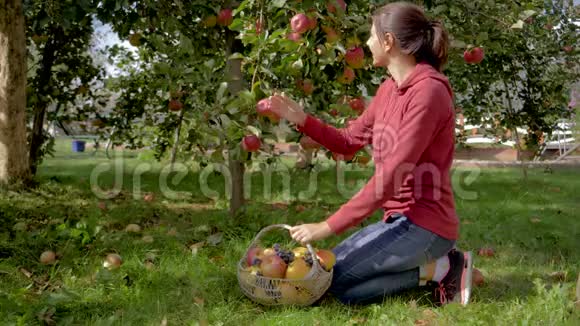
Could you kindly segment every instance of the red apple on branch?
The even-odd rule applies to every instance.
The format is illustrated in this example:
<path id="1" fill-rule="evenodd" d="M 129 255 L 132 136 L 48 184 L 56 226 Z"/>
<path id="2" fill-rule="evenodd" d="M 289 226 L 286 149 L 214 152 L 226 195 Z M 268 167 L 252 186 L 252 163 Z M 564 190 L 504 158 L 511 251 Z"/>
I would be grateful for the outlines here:
<path id="1" fill-rule="evenodd" d="M 256 34 L 261 34 L 263 31 L 264 27 L 264 23 L 263 19 L 258 18 L 256 21 L 255 26 Z"/>
<path id="2" fill-rule="evenodd" d="M 261 141 L 257 136 L 253 135 L 248 135 L 243 138 L 242 143 L 242 147 L 245 151 L 250 152 L 254 152 L 258 151 L 261 145 Z"/>
<path id="3" fill-rule="evenodd" d="M 310 95 L 313 93 L 314 87 L 312 80 L 308 79 L 304 79 L 306 80 L 297 80 L 296 83 L 298 88 L 303 91 L 306 95 Z"/>
<path id="4" fill-rule="evenodd" d="M 297 43 L 301 41 L 301 35 L 300 33 L 292 32 L 287 35 L 287 39 L 289 40 Z"/>
<path id="5" fill-rule="evenodd" d="M 324 31 L 326 35 L 326 39 L 328 43 L 333 43 L 339 40 L 339 36 L 337 32 L 331 27 L 326 26 L 322 26 L 322 30 Z"/>
<path id="6" fill-rule="evenodd" d="M 353 68 L 356 69 L 362 68 L 364 65 L 364 52 L 362 48 L 360 47 L 353 47 L 349 49 L 348 49 L 345 55 L 345 60 L 348 65 Z"/>
<path id="7" fill-rule="evenodd" d="M 291 29 L 294 33 L 302 34 L 309 30 L 311 24 L 310 19 L 307 15 L 303 13 L 300 13 L 293 16 L 290 21 Z"/>
<path id="8" fill-rule="evenodd" d="M 365 103 L 364 98 L 360 97 L 356 98 L 354 98 L 348 101 L 350 107 L 360 115 L 364 112 L 366 104 L 365 106 Z"/>
<path id="9" fill-rule="evenodd" d="M 217 23 L 217 17 L 214 15 L 213 15 L 206 17 L 203 21 L 203 25 L 210 28 L 215 26 Z"/>
<path id="10" fill-rule="evenodd" d="M 171 99 L 169 103 L 169 109 L 172 111 L 180 111 L 183 107 L 183 105 L 181 101 L 175 99 Z"/>
<path id="11" fill-rule="evenodd" d="M 338 12 L 345 12 L 347 7 L 347 6 L 344 0 L 331 0 L 327 2 L 326 6 L 328 11 L 334 14 L 336 14 Z"/>
<path id="12" fill-rule="evenodd" d="M 483 49 L 479 47 L 476 47 L 470 50 L 466 50 L 464 53 L 464 61 L 469 64 L 478 64 L 482 62 L 484 58 L 485 54 Z"/>
<path id="13" fill-rule="evenodd" d="M 317 26 L 317 18 L 315 17 L 309 17 L 308 26 L 309 30 L 312 30 L 316 28 Z"/>
<path id="14" fill-rule="evenodd" d="M 353 82 L 355 78 L 355 73 L 353 69 L 349 67 L 345 67 L 343 73 L 343 74 L 338 77 L 338 82 L 344 84 L 349 84 Z"/>
<path id="15" fill-rule="evenodd" d="M 233 13 L 232 9 L 228 8 L 225 8 L 220 11 L 217 17 L 217 24 L 221 26 L 228 26 L 232 24 L 233 20 Z"/>

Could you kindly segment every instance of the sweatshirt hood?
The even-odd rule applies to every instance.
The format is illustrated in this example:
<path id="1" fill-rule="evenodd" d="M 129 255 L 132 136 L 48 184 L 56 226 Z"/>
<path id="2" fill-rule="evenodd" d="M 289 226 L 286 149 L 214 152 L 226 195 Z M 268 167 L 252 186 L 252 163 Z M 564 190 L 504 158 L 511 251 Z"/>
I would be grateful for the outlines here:
<path id="1" fill-rule="evenodd" d="M 426 79 L 434 79 L 444 84 L 446 87 L 451 97 L 453 97 L 453 92 L 451 86 L 447 77 L 438 71 L 429 64 L 425 63 L 418 63 L 413 71 L 405 80 L 400 86 L 395 86 L 398 95 L 403 95 L 407 90 L 415 85 L 420 82 Z"/>

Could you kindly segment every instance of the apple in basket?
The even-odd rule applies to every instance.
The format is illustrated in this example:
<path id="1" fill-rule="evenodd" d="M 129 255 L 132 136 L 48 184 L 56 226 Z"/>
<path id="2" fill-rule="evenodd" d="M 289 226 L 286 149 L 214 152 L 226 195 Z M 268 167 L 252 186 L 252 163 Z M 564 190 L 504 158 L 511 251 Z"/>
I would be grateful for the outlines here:
<path id="1" fill-rule="evenodd" d="M 262 258 L 262 262 L 260 264 L 260 269 L 262 273 L 265 277 L 274 278 L 283 278 L 286 272 L 287 266 L 286 262 L 283 259 L 276 255 L 267 255 Z"/>
<path id="2" fill-rule="evenodd" d="M 317 256 L 321 265 L 326 271 L 330 271 L 333 267 L 336 262 L 336 258 L 333 252 L 329 250 L 317 250 Z"/>
<path id="3" fill-rule="evenodd" d="M 285 304 L 306 304 L 311 298 L 311 293 L 305 289 L 297 286 L 290 283 L 283 283 L 278 286 L 278 290 L 280 291 L 280 295 L 279 302 Z"/>
<path id="4" fill-rule="evenodd" d="M 305 247 L 297 247 L 292 250 L 293 254 L 294 252 L 294 257 L 297 258 L 301 257 L 305 257 L 308 252 L 308 249 Z"/>
<path id="5" fill-rule="evenodd" d="M 263 254 L 263 249 L 259 247 L 251 247 L 246 254 L 246 260 L 247 266 L 251 266 L 255 265 L 256 261 L 255 260 L 256 258 L 260 258 Z"/>
<path id="6" fill-rule="evenodd" d="M 293 260 L 288 266 L 286 270 L 285 277 L 287 279 L 303 279 L 307 276 L 311 269 L 312 268 L 308 265 L 303 257 L 298 257 Z"/>
<path id="7" fill-rule="evenodd" d="M 272 300 L 272 296 L 270 292 L 271 291 L 266 291 L 265 289 L 258 287 L 256 287 L 253 292 L 253 295 L 256 299 L 264 301 L 269 302 Z"/>
<path id="8" fill-rule="evenodd" d="M 243 281 L 246 284 L 250 285 L 254 285 L 256 284 L 257 276 L 261 276 L 262 275 L 260 270 L 258 266 L 250 266 L 252 267 L 247 267 L 243 269 L 243 271 L 240 275 L 240 277 Z"/>
<path id="9" fill-rule="evenodd" d="M 263 250 L 262 255 L 263 256 L 277 255 L 276 254 L 276 252 L 274 248 L 267 248 Z"/>

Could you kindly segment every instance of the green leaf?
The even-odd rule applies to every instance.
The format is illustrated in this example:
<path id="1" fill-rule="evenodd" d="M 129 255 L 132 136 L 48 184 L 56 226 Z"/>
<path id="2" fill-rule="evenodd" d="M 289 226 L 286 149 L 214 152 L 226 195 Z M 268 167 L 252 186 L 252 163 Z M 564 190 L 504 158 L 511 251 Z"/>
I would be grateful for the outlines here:
<path id="1" fill-rule="evenodd" d="M 293 64 L 292 62 L 292 68 L 296 70 L 301 70 L 304 66 L 302 59 L 300 59 L 296 60 Z"/>
<path id="2" fill-rule="evenodd" d="M 233 31 L 241 31 L 243 28 L 243 20 L 239 18 L 237 18 L 233 20 L 232 24 L 229 25 L 228 28 L 229 29 Z"/>
<path id="3" fill-rule="evenodd" d="M 219 117 L 221 124 L 224 129 L 227 129 L 231 124 L 231 120 L 228 116 L 224 114 L 220 114 Z"/>
<path id="4" fill-rule="evenodd" d="M 243 0 L 239 5 L 233 12 L 234 17 L 238 15 L 238 13 L 243 11 L 246 8 L 250 1 L 248 0 Z"/>
<path id="5" fill-rule="evenodd" d="M 222 151 L 223 151 L 223 149 L 222 147 L 218 147 L 211 155 L 210 157 L 212 162 L 220 163 L 225 161 Z"/>
<path id="6" fill-rule="evenodd" d="M 525 20 L 530 17 L 534 16 L 536 13 L 536 11 L 532 10 L 526 10 L 520 14 L 520 18 L 523 20 Z"/>
<path id="7" fill-rule="evenodd" d="M 462 49 L 466 48 L 467 44 L 463 41 L 456 39 L 452 39 L 454 40 L 451 40 L 450 44 L 452 48 L 458 48 Z"/>
<path id="8" fill-rule="evenodd" d="M 163 62 L 159 62 L 161 63 L 156 64 L 154 69 L 160 74 L 163 74 L 168 75 L 170 72 L 171 68 L 168 63 Z"/>
<path id="9" fill-rule="evenodd" d="M 433 9 L 433 13 L 435 16 L 439 15 L 444 12 L 448 10 L 448 6 L 443 4 L 441 5 L 439 5 L 434 8 Z"/>
<path id="10" fill-rule="evenodd" d="M 524 21 L 520 20 L 517 21 L 517 22 L 513 24 L 510 28 L 513 29 L 523 29 L 524 25 Z"/>
<path id="11" fill-rule="evenodd" d="M 214 68 L 215 64 L 215 60 L 214 59 L 210 59 L 206 61 L 205 60 L 204 65 L 207 67 L 211 69 Z"/>
<path id="12" fill-rule="evenodd" d="M 479 32 L 477 39 L 478 43 L 480 43 L 480 44 L 488 40 L 489 38 L 488 33 L 486 32 L 481 32 L 480 34 Z"/>
<path id="13" fill-rule="evenodd" d="M 270 1 L 270 6 L 276 8 L 280 8 L 284 7 L 287 1 L 285 0 L 272 0 L 274 1 Z"/>
<path id="14" fill-rule="evenodd" d="M 241 59 L 245 59 L 245 56 L 242 54 L 238 52 L 237 52 L 235 53 L 234 53 L 227 58 L 230 60 Z"/>
<path id="15" fill-rule="evenodd" d="M 180 36 L 180 46 L 187 52 L 192 52 L 195 50 L 192 42 L 186 35 L 182 34 Z"/>
<path id="16" fill-rule="evenodd" d="M 280 37 L 280 36 L 285 35 L 286 30 L 284 29 L 279 29 L 275 31 L 269 36 L 269 39 L 274 41 Z"/>
<path id="17" fill-rule="evenodd" d="M 227 90 L 228 86 L 227 82 L 222 82 L 219 87 L 217 91 L 216 97 L 216 101 L 221 103 L 224 98 L 224 95 Z"/>
<path id="18" fill-rule="evenodd" d="M 253 126 L 249 125 L 246 128 L 252 133 L 257 136 L 260 137 L 261 137 L 262 133 L 261 130 Z"/>

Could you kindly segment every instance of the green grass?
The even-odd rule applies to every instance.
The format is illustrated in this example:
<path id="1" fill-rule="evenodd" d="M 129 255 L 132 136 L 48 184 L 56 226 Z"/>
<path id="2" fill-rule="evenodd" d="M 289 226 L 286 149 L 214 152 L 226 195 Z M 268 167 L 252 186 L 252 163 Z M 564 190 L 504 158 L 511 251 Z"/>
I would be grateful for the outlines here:
<path id="1" fill-rule="evenodd" d="M 437 309 L 431 304 L 427 293 L 416 291 L 385 299 L 384 303 L 362 307 L 344 306 L 328 297 L 319 306 L 306 308 L 287 307 L 269 308 L 254 304 L 243 296 L 237 285 L 236 264 L 252 239 L 262 227 L 273 224 L 319 221 L 339 207 L 347 199 L 336 190 L 336 173 L 332 167 L 318 176 L 318 190 L 311 200 L 292 200 L 287 208 L 273 206 L 261 197 L 260 176 L 255 176 L 251 200 L 240 218 L 234 221 L 229 217 L 224 200 L 210 200 L 200 191 L 198 167 L 191 163 L 189 173 L 173 188 L 183 192 L 174 199 L 165 198 L 159 189 L 161 164 L 145 160 L 146 155 L 135 152 L 123 152 L 123 190 L 117 198 L 101 200 L 108 206 L 104 212 L 98 207 L 100 200 L 90 190 L 90 175 L 96 165 L 109 162 L 101 153 L 70 153 L 70 142 L 57 142 L 57 155 L 44 162 L 39 171 L 39 187 L 26 191 L 1 191 L 0 199 L 0 324 L 38 324 L 54 321 L 59 324 L 122 325 L 160 325 L 164 319 L 170 325 L 408 325 L 421 322 L 434 325 L 575 325 L 580 319 L 578 311 L 572 308 L 574 282 L 580 270 L 580 233 L 577 219 L 580 206 L 580 171 L 558 170 L 546 175 L 541 169 L 531 170 L 528 182 L 524 183 L 518 169 L 489 169 L 482 171 L 473 183 L 460 184 L 472 170 L 465 169 L 455 170 L 454 179 L 465 189 L 477 193 L 477 199 L 457 199 L 457 209 L 462 220 L 460 248 L 475 251 L 482 246 L 492 246 L 496 252 L 495 258 L 477 258 L 475 264 L 486 276 L 486 285 L 474 290 L 473 302 L 466 308 L 450 305 Z M 133 171 L 140 165 L 149 164 L 152 169 L 141 176 L 142 192 L 155 192 L 156 200 L 150 203 L 133 197 Z M 308 172 L 291 170 L 291 194 L 294 199 L 308 186 Z M 110 272 L 102 268 L 103 258 L 110 252 L 119 253 L 125 261 L 121 268 Z M 194 255 L 188 247 L 220 231 L 224 238 L 215 245 L 205 245 Z M 38 256 L 47 248 L 55 251 L 61 256 L 57 264 L 48 267 L 39 263 Z M 365 180 L 373 173 L 370 169 L 347 173 L 347 180 Z M 209 175 L 209 185 L 223 194 L 223 179 L 218 175 Z M 98 182 L 105 190 L 113 187 L 113 172 L 106 172 Z M 141 234 L 130 234 L 123 231 L 128 223 L 137 223 L 143 227 Z M 347 235 L 316 243 L 318 247 L 331 248 Z M 280 178 L 274 178 L 274 201 L 279 201 Z M 565 272 L 565 281 L 558 281 L 549 275 L 553 272 Z M 153 243 L 143 241 L 143 235 L 153 236 Z M 296 212 L 296 205 L 305 205 L 307 210 Z M 147 269 L 146 257 L 153 260 L 152 268 Z M 380 214 L 376 214 L 364 224 L 375 222 Z"/>

